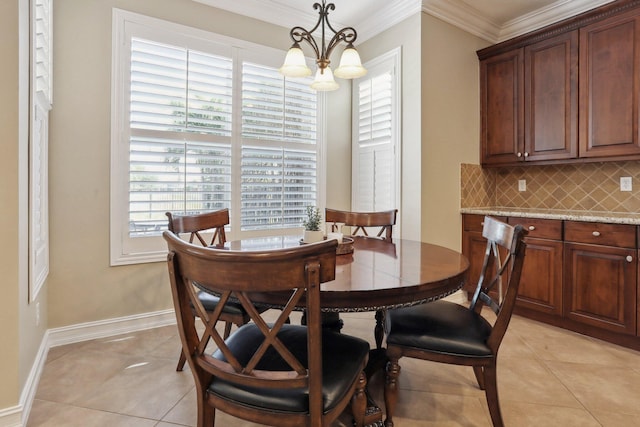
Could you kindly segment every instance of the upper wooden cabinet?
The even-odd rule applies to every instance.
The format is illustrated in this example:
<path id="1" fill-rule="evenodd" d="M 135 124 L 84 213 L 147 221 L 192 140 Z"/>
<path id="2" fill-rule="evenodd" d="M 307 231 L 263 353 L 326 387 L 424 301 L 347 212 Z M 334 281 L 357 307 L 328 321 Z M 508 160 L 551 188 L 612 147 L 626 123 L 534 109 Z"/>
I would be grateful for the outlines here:
<path id="1" fill-rule="evenodd" d="M 578 31 L 573 31 L 524 47 L 525 125 L 524 160 L 531 161 L 575 158 L 577 153 L 578 97 Z"/>
<path id="2" fill-rule="evenodd" d="M 640 143 L 638 123 L 640 116 L 639 104 L 640 96 L 640 11 L 635 11 L 598 22 L 580 29 L 580 157 L 588 158 L 635 155 L 640 154 Z"/>
<path id="3" fill-rule="evenodd" d="M 527 35 L 477 51 L 480 61 L 481 165 L 494 166 L 614 160 L 640 159 L 640 1 L 624 0 L 615 2 Z"/>
<path id="4" fill-rule="evenodd" d="M 482 134 L 481 141 L 481 163 L 485 165 L 498 165 L 537 161 L 575 158 L 577 154 L 578 94 L 578 31 L 573 31 L 485 59 L 480 61 Z"/>
<path id="5" fill-rule="evenodd" d="M 506 164 L 516 162 L 522 150 L 521 144 L 522 140 L 524 115 L 522 102 L 523 98 L 523 62 L 522 49 L 517 49 L 480 61 L 481 94 L 481 133 L 481 163 Z"/>

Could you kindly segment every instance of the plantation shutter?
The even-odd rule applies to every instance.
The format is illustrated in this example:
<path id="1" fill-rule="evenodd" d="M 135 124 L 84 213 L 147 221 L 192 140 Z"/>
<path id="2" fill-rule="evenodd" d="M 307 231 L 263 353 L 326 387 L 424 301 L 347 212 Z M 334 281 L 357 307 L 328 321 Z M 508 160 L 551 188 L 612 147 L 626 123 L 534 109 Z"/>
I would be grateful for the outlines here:
<path id="1" fill-rule="evenodd" d="M 30 61 L 31 71 L 29 167 L 29 301 L 35 300 L 49 273 L 49 229 L 48 190 L 49 184 L 48 177 L 48 153 L 49 113 L 52 107 L 52 8 L 51 0 L 32 0 L 30 21 L 31 27 L 31 56 Z"/>
<path id="2" fill-rule="evenodd" d="M 263 228 L 283 228 L 299 226 L 305 216 L 306 206 L 315 205 L 317 198 L 317 173 L 316 122 L 317 100 L 315 92 L 309 88 L 307 80 L 286 79 L 275 69 L 245 61 L 242 70 L 242 149 L 241 172 L 241 230 L 253 230 Z"/>
<path id="3" fill-rule="evenodd" d="M 226 230 L 229 240 L 292 234 L 298 232 L 306 215 L 306 207 L 323 204 L 323 168 L 318 167 L 322 141 L 318 140 L 317 124 L 324 99 L 309 87 L 312 78 L 288 79 L 279 74 L 278 67 L 286 52 L 241 40 L 114 8 L 112 50 L 114 67 L 112 91 L 110 241 L 111 265 L 117 265 L 164 260 L 167 248 L 161 232 L 167 228 L 166 211 L 178 214 L 194 214 L 226 208 L 230 209 L 230 223 Z"/>
<path id="4" fill-rule="evenodd" d="M 130 136 L 129 219 L 129 231 L 131 236 L 154 234 L 166 227 L 165 211 L 187 214 L 229 208 L 231 204 L 232 65 L 231 58 L 215 55 L 141 39 L 133 38 L 131 42 Z"/>
<path id="5" fill-rule="evenodd" d="M 52 86 L 51 81 L 52 75 L 52 31 L 51 0 L 35 0 L 35 16 L 33 40 L 35 55 L 35 90 L 44 97 L 49 106 L 52 102 Z"/>
<path id="6" fill-rule="evenodd" d="M 393 194 L 394 146 L 392 138 L 393 134 L 392 112 L 393 104 L 393 76 L 390 70 L 370 78 L 363 80 L 359 83 L 357 96 L 358 106 L 357 146 L 355 151 L 354 160 L 357 164 L 356 169 L 354 199 L 353 209 L 357 211 L 375 211 L 386 210 L 395 208 Z"/>

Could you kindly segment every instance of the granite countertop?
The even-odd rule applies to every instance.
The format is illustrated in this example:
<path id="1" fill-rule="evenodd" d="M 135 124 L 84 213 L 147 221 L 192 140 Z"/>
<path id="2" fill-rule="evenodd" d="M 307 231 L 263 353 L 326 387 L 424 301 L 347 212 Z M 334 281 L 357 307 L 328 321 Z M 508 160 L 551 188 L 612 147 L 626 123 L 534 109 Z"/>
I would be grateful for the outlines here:
<path id="1" fill-rule="evenodd" d="M 640 225 L 640 213 L 605 212 L 589 211 L 572 211 L 545 209 L 535 209 L 504 207 L 476 207 L 472 208 L 461 208 L 460 212 L 464 214 L 473 214 L 503 216 L 510 216 L 528 218 L 567 220 L 593 222 L 601 222 L 623 224 Z"/>

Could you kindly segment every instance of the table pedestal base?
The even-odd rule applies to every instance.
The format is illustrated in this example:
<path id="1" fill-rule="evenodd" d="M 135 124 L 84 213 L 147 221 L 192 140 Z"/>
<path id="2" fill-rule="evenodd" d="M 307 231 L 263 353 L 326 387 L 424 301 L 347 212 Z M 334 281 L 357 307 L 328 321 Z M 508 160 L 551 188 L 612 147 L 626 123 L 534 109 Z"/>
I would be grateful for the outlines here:
<path id="1" fill-rule="evenodd" d="M 371 398 L 367 392 L 367 406 L 365 414 L 364 423 L 364 427 L 384 427 L 383 417 L 382 410 L 377 405 Z"/>
<path id="2" fill-rule="evenodd" d="M 368 382 L 374 373 L 384 371 L 387 361 L 386 353 L 385 349 L 380 348 L 370 350 L 368 363 L 365 369 L 365 372 Z M 367 406 L 365 418 L 365 427 L 384 427 L 383 416 L 382 410 L 370 396 L 367 392 Z"/>

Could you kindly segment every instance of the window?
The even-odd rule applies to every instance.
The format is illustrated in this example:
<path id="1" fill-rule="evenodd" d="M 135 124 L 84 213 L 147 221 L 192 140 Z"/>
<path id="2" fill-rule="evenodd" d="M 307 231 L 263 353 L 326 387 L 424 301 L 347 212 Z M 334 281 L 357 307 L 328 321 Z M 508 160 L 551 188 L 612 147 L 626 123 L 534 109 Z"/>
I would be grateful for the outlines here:
<path id="1" fill-rule="evenodd" d="M 400 204 L 399 178 L 400 174 L 400 165 L 399 161 L 400 145 L 399 120 L 400 114 L 399 100 L 400 88 L 400 50 L 397 49 L 364 65 L 368 70 L 367 76 L 359 79 L 353 84 L 353 121 L 352 190 L 352 209 L 356 211 L 378 211 L 398 208 Z"/>
<path id="2" fill-rule="evenodd" d="M 114 10 L 114 75 L 112 150 L 111 255 L 113 265 L 165 259 L 166 245 L 160 236 L 167 223 L 165 211 L 191 214 L 229 207 L 231 221 L 228 231 L 230 238 L 298 232 L 304 217 L 306 206 L 319 204 L 320 184 L 318 116 L 319 100 L 306 79 L 285 79 L 276 69 L 284 56 L 283 52 L 119 10 Z"/>
<path id="3" fill-rule="evenodd" d="M 242 202 L 241 207 L 242 231 L 273 228 L 300 227 L 307 206 L 315 204 L 317 188 L 316 164 L 317 160 L 316 133 L 316 116 L 317 104 L 315 92 L 310 89 L 308 81 L 283 79 L 276 69 L 246 62 L 242 66 L 242 129 L 241 192 Z"/>
<path id="4" fill-rule="evenodd" d="M 29 193 L 29 300 L 34 301 L 48 276 L 49 268 L 48 186 L 48 136 L 49 114 L 52 104 L 52 52 L 51 48 L 52 34 L 51 0 L 31 0 L 31 49 L 30 114 Z"/>

